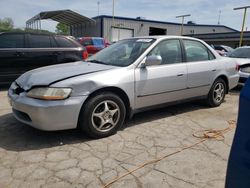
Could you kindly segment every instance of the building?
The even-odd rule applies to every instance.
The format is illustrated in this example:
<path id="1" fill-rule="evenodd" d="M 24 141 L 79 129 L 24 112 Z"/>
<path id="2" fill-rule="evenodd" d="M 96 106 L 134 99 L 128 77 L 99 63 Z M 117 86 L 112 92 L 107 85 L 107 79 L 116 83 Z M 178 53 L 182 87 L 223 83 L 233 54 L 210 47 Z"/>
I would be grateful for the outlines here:
<path id="1" fill-rule="evenodd" d="M 97 22 L 93 25 L 86 23 L 71 25 L 71 35 L 76 37 L 89 36 L 102 37 L 111 42 L 126 38 L 139 36 L 162 35 L 180 35 L 181 24 L 177 23 L 149 20 L 140 17 L 136 18 L 119 17 L 115 17 L 105 15 L 99 16 L 91 18 Z M 196 24 L 190 21 L 189 24 L 184 24 L 183 29 L 183 34 L 186 35 L 207 34 L 218 33 L 226 33 L 239 32 L 236 30 L 223 25 L 212 25 Z"/>
<path id="2" fill-rule="evenodd" d="M 102 37 L 110 42 L 114 42 L 118 40 L 126 38 L 139 36 L 162 35 L 180 35 L 182 25 L 178 23 L 150 20 L 140 17 L 135 18 L 119 17 L 115 17 L 104 15 L 91 18 L 81 15 L 73 11 L 66 9 L 68 10 L 61 10 L 41 12 L 28 20 L 27 19 L 26 26 L 28 28 L 40 30 L 41 28 L 41 20 L 46 19 L 50 19 L 70 26 L 70 35 L 77 37 L 89 36 L 96 37 Z M 239 40 L 240 33 L 236 30 L 223 25 L 214 25 L 196 24 L 192 22 L 188 22 L 188 24 L 183 24 L 183 34 L 189 36 L 197 37 L 211 44 L 221 44 L 228 45 L 234 47 L 236 46 Z M 250 32 L 245 32 L 244 44 L 250 44 Z"/>
<path id="3" fill-rule="evenodd" d="M 209 44 L 220 45 L 225 45 L 230 46 L 233 48 L 235 48 L 239 46 L 240 34 L 239 30 L 234 32 L 220 33 L 201 34 L 188 35 L 203 40 Z M 249 32 L 244 32 L 243 37 L 243 46 L 246 45 L 250 46 L 250 32 L 248 31 Z"/>

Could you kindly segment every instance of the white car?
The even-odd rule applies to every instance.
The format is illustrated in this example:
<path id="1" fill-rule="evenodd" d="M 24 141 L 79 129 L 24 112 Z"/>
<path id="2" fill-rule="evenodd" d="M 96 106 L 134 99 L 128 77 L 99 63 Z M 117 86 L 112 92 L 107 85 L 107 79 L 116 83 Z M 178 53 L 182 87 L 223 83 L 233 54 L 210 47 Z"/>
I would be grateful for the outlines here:
<path id="1" fill-rule="evenodd" d="M 243 46 L 245 47 L 240 47 L 229 53 L 227 56 L 231 58 L 234 58 L 238 66 L 239 74 L 240 76 L 239 83 L 245 83 L 248 78 L 249 78 L 250 74 L 250 46 Z"/>
<path id="2" fill-rule="evenodd" d="M 130 117 L 135 113 L 151 108 L 168 104 L 178 103 L 193 99 L 205 99 L 208 105 L 212 107 L 219 106 L 224 100 L 225 95 L 231 89 L 237 86 L 239 77 L 234 59 L 224 58 L 220 56 L 209 46 L 204 42 L 200 40 L 192 38 L 175 36 L 149 36 L 122 40 L 99 52 L 87 59 L 86 62 L 81 62 L 45 67 L 28 72 L 19 77 L 11 86 L 9 90 L 10 103 L 11 103 L 15 117 L 20 121 L 42 130 L 55 130 L 70 129 L 79 127 L 90 136 L 96 138 L 108 136 L 115 133 L 123 123 L 126 117 Z"/>

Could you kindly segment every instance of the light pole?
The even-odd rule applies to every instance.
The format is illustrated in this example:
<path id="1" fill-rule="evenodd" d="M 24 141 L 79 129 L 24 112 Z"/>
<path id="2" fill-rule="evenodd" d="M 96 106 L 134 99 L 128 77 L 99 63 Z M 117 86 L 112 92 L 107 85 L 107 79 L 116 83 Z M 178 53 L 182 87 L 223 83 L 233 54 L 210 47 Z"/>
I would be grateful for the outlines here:
<path id="1" fill-rule="evenodd" d="M 175 18 L 180 18 L 181 16 L 182 20 L 181 31 L 181 36 L 183 34 L 183 30 L 184 18 L 192 15 L 188 14 L 186 15 L 175 16 L 177 17 Z"/>
<path id="2" fill-rule="evenodd" d="M 243 38 L 244 29 L 246 17 L 247 9 L 250 8 L 250 6 L 246 6 L 242 7 L 234 8 L 234 10 L 237 10 L 244 9 L 244 13 L 242 27 L 240 37 L 239 47 L 241 47 L 242 46 Z"/>

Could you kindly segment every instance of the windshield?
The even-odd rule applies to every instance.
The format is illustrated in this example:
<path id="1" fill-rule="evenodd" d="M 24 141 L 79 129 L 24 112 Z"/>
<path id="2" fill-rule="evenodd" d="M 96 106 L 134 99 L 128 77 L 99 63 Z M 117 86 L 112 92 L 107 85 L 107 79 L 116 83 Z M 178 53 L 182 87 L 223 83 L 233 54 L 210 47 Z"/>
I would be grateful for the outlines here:
<path id="1" fill-rule="evenodd" d="M 228 57 L 237 58 L 250 58 L 250 48 L 239 48 L 237 49 L 236 49 L 228 54 Z"/>
<path id="2" fill-rule="evenodd" d="M 128 39 L 119 41 L 117 43 L 113 44 L 107 48 L 106 48 L 94 55 L 87 59 L 86 61 L 91 62 L 104 64 L 116 66 L 127 66 L 131 64 L 155 41 L 156 40 L 147 38 L 148 39 L 141 39 L 136 38 L 132 39 Z"/>

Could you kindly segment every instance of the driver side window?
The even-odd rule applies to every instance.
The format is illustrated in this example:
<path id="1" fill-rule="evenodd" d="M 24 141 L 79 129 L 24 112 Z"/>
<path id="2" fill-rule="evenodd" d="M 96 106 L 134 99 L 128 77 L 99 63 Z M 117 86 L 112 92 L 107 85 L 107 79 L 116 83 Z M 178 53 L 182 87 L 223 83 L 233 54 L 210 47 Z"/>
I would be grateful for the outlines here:
<path id="1" fill-rule="evenodd" d="M 180 41 L 175 39 L 169 39 L 171 40 L 166 40 L 159 43 L 148 55 L 149 56 L 161 56 L 162 60 L 161 65 L 168 64 L 181 63 L 182 61 L 182 55 Z"/>

